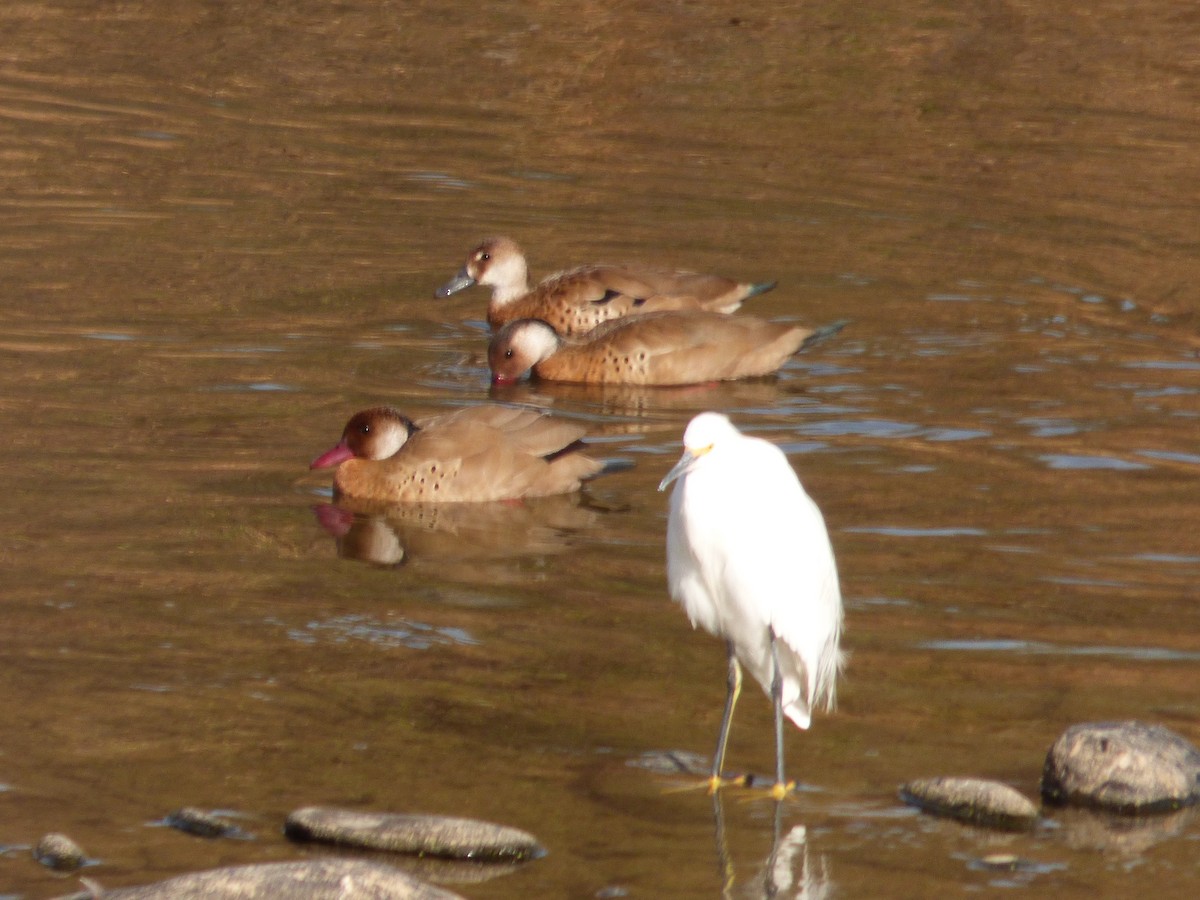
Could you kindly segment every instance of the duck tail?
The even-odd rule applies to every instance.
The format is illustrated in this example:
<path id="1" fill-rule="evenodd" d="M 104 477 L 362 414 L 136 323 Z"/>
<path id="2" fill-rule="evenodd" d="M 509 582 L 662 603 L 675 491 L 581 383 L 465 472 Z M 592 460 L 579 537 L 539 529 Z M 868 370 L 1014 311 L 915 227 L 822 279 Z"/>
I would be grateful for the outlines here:
<path id="1" fill-rule="evenodd" d="M 774 289 L 778 284 L 777 280 L 768 282 L 750 283 L 746 292 L 742 298 L 744 300 L 766 293 Z"/>
<path id="2" fill-rule="evenodd" d="M 839 333 L 851 321 L 847 319 L 845 320 L 840 320 L 818 328 L 805 338 L 798 350 L 804 350 L 823 342 Z"/>

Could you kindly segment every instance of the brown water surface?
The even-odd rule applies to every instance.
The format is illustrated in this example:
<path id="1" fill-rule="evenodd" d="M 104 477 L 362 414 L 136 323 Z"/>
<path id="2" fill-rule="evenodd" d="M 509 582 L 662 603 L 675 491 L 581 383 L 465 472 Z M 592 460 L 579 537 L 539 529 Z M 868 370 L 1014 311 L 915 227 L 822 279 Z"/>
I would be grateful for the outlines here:
<path id="1" fill-rule="evenodd" d="M 894 789 L 910 777 L 967 773 L 1006 781 L 1033 797 L 1046 747 L 1072 722 L 1135 717 L 1164 724 L 1200 743 L 1200 490 L 1200 336 L 1197 332 L 1200 14 L 1178 3 L 911 2 L 499 4 L 286 0 L 269 4 L 59 1 L 0 5 L 0 411 L 7 501 L 0 507 L 0 896 L 52 897 L 76 886 L 34 864 L 25 848 L 49 830 L 69 833 L 100 863 L 87 874 L 111 888 L 209 866 L 304 856 L 279 835 L 283 815 L 305 803 L 476 816 L 531 829 L 549 856 L 476 884 L 433 873 L 476 898 L 765 896 L 916 896 L 1023 891 L 1063 897 L 1193 897 L 1200 888 L 1200 823 L 1186 814 L 1126 828 L 1055 814 L 1033 835 L 997 835 L 923 817 L 899 804 Z M 517 237 L 537 272 L 599 259 L 654 261 L 781 283 L 752 304 L 757 314 L 811 324 L 851 319 L 841 336 L 790 362 L 776 380 L 659 393 L 526 384 L 496 398 L 534 404 L 589 423 L 605 455 L 636 463 L 574 497 L 478 511 L 411 511 L 360 521 L 338 541 L 322 527 L 329 477 L 305 470 L 357 408 L 386 401 L 417 414 L 488 400 L 482 292 L 431 299 L 479 236 Z M 659 766 L 666 755 L 710 753 L 723 700 L 723 651 L 666 598 L 663 570 L 665 497 L 655 491 L 691 414 L 712 407 L 784 447 L 827 516 L 843 579 L 850 660 L 838 712 L 788 736 L 788 766 L 803 788 L 776 821 L 769 801 L 729 796 L 721 809 Z M 762 772 L 772 766 L 769 704 L 749 690 L 735 726 L 730 765 Z M 202 841 L 153 824 L 183 804 L 237 811 L 254 841 Z M 996 852 L 1020 857 L 1016 868 L 988 868 Z"/>

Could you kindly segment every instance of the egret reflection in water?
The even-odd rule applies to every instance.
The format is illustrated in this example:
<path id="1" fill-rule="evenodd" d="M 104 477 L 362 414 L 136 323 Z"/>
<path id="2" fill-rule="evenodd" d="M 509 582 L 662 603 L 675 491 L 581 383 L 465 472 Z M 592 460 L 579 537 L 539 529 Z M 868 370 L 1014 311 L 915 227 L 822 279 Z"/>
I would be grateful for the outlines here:
<path id="1" fill-rule="evenodd" d="M 729 846 L 723 798 L 720 792 L 715 792 L 712 797 L 717 860 L 722 882 L 722 898 L 752 898 L 758 900 L 820 900 L 833 896 L 835 888 L 825 856 L 811 856 L 806 825 L 798 823 L 783 831 L 784 801 L 773 801 L 773 808 L 770 851 L 756 874 L 739 884 L 736 869 Z"/>

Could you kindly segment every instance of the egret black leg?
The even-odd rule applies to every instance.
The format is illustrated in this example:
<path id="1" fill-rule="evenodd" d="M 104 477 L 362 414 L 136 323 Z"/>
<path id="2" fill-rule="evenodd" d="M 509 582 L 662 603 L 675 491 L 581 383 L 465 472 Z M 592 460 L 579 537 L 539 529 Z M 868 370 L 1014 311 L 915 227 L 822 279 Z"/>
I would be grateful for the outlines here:
<path id="1" fill-rule="evenodd" d="M 728 666 L 727 695 L 716 751 L 714 757 L 709 790 L 714 791 L 721 787 L 722 782 L 721 777 L 733 713 L 739 696 L 742 684 L 742 669 L 736 657 L 733 643 L 728 641 L 726 645 Z"/>
<path id="2" fill-rule="evenodd" d="M 778 659 L 777 642 L 773 629 L 768 629 L 772 663 L 772 676 L 770 690 L 774 711 L 775 746 L 776 756 L 776 780 L 772 792 L 779 800 L 789 792 L 793 786 L 786 781 L 784 770 L 784 719 L 782 707 L 782 674 Z"/>

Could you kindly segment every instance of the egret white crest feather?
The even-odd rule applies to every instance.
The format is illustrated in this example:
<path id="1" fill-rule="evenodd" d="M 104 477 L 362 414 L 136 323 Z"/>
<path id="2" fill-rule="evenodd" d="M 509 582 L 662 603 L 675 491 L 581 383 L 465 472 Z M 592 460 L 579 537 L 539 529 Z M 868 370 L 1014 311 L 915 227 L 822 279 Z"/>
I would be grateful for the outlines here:
<path id="1" fill-rule="evenodd" d="M 740 667 L 746 667 L 776 705 L 776 791 L 784 792 L 782 749 L 782 714 L 804 730 L 810 727 L 813 708 L 835 706 L 836 681 L 842 658 L 839 646 L 843 615 L 837 568 L 821 511 L 805 491 L 783 452 L 769 442 L 741 434 L 725 415 L 709 412 L 694 417 L 684 433 L 684 455 L 658 486 L 661 491 L 676 481 L 670 502 L 667 541 L 668 582 L 671 595 L 681 604 L 694 625 L 726 640 L 730 671 L 729 694 L 713 769 L 713 786 L 718 787 L 730 722 L 740 683 Z"/>

